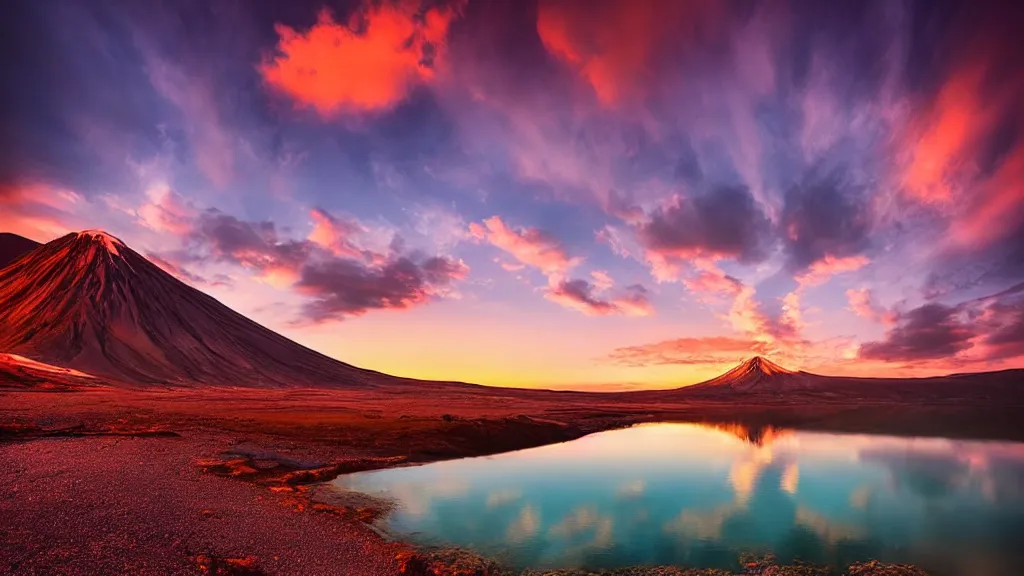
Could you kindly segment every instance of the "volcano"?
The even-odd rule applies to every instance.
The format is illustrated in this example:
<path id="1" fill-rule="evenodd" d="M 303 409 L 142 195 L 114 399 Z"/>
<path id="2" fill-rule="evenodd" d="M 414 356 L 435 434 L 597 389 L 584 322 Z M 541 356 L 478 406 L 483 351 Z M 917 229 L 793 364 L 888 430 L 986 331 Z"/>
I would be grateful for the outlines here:
<path id="1" fill-rule="evenodd" d="M 782 392 L 811 387 L 821 377 L 804 372 L 794 371 L 784 368 L 760 356 L 756 356 L 743 362 L 727 372 L 713 379 L 688 387 L 689 392 L 715 391 L 746 392 Z"/>
<path id="2" fill-rule="evenodd" d="M 252 321 L 205 294 L 171 276 L 113 236 L 101 231 L 72 233 L 38 247 L 0 270 L 0 351 L 126 383 L 149 385 L 205 385 L 255 387 L 370 387 L 399 379 L 339 362 L 292 341 Z"/>

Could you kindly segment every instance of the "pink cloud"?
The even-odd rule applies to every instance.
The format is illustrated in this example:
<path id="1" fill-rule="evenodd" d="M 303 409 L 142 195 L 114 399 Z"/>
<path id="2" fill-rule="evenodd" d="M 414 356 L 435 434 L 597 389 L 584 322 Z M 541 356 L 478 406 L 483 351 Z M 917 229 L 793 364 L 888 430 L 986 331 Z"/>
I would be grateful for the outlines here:
<path id="1" fill-rule="evenodd" d="M 47 242 L 71 231 L 88 228 L 82 221 L 81 210 L 86 203 L 83 197 L 74 191 L 38 182 L 31 183 L 0 185 L 0 230 L 18 234 L 40 242 Z"/>
<path id="2" fill-rule="evenodd" d="M 594 287 L 599 291 L 604 291 L 614 287 L 614 281 L 605 270 L 595 270 L 591 272 L 591 278 L 592 278 Z"/>
<path id="3" fill-rule="evenodd" d="M 712 261 L 697 259 L 693 263 L 696 273 L 682 280 L 683 284 L 692 292 L 699 295 L 719 296 L 724 295 L 736 298 L 743 288 L 743 284 L 738 279 L 726 274 Z"/>
<path id="4" fill-rule="evenodd" d="M 147 201 L 135 210 L 138 220 L 146 227 L 157 232 L 164 232 L 179 236 L 184 236 L 191 232 L 193 220 L 198 216 L 198 211 L 182 197 L 166 185 L 155 185 L 146 190 Z"/>
<path id="5" fill-rule="evenodd" d="M 314 208 L 309 212 L 314 225 L 306 239 L 340 256 L 362 257 L 364 251 L 355 246 L 352 240 L 355 235 L 365 232 L 365 228 L 354 220 L 336 217 L 319 208 Z"/>
<path id="6" fill-rule="evenodd" d="M 612 351 L 608 358 L 615 363 L 635 367 L 670 364 L 692 365 L 733 363 L 749 356 L 768 353 L 772 350 L 766 343 L 742 338 L 716 336 L 716 337 L 681 338 L 642 345 L 619 348 Z"/>
<path id="7" fill-rule="evenodd" d="M 809 268 L 795 277 L 796 281 L 802 287 L 814 286 L 826 283 L 833 275 L 856 271 L 870 263 L 870 259 L 862 255 L 846 257 L 835 257 L 827 254 L 825 257 L 812 263 Z"/>
<path id="8" fill-rule="evenodd" d="M 483 221 L 483 225 L 475 223 L 470 224 L 470 232 L 473 237 L 483 239 L 513 256 L 521 263 L 535 268 L 549 275 L 562 274 L 581 262 L 581 258 L 570 258 L 561 242 L 549 234 L 537 228 L 522 227 L 518 228 L 510 227 L 497 215 Z"/>
<path id="9" fill-rule="evenodd" d="M 857 289 L 850 289 L 845 292 L 849 303 L 849 309 L 859 316 L 890 326 L 896 323 L 899 315 L 894 311 L 888 310 L 875 302 L 874 297 L 870 289 L 866 288 L 861 288 Z"/>

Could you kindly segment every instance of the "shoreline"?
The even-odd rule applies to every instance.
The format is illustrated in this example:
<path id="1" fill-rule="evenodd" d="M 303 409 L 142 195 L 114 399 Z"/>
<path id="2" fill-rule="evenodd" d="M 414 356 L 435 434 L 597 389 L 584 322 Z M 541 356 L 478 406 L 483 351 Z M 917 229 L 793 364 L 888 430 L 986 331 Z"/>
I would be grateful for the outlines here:
<path id="1" fill-rule="evenodd" d="M 431 551 L 389 539 L 367 524 L 381 513 L 373 503 L 316 501 L 317 484 L 345 473 L 500 453 L 577 439 L 587 434 L 649 422 L 739 421 L 737 432 L 752 441 L 768 426 L 861 433 L 878 421 L 891 421 L 891 407 L 867 420 L 863 409 L 806 411 L 802 423 L 787 409 L 685 405 L 654 407 L 584 407 L 526 402 L 493 402 L 462 398 L 444 403 L 446 411 L 423 409 L 420 401 L 400 397 L 354 398 L 349 394 L 308 391 L 246 393 L 215 391 L 172 393 L 108 390 L 83 392 L 0 392 L 0 460 L 11 463 L 0 473 L 0 514 L 11 537 L 0 546 L 0 570 L 18 574 L 88 574 L 92 573 L 189 574 L 337 574 L 337 562 L 344 562 L 349 576 L 456 574 L 463 576 L 502 574 L 494 564 L 431 572 Z M 937 416 L 949 435 L 948 410 L 904 406 L 906 417 L 875 433 L 921 432 Z M 961 410 L 960 420 L 984 425 L 961 427 L 970 437 L 994 438 L 1000 419 Z M 676 574 L 637 568 L 620 574 Z M 1004 411 L 1002 418 L 1016 422 L 1021 410 Z"/>

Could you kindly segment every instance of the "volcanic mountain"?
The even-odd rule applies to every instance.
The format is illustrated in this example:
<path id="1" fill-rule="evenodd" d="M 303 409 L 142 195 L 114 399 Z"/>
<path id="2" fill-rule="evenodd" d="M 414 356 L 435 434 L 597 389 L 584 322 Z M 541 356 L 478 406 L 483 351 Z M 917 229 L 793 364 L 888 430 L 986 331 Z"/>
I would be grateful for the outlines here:
<path id="1" fill-rule="evenodd" d="M 25 254 L 42 245 L 25 237 L 10 233 L 0 233 L 0 270 Z"/>
<path id="2" fill-rule="evenodd" d="M 969 403 L 1024 404 L 1024 369 L 959 374 L 922 378 L 874 378 L 843 376 L 830 376 L 786 369 L 762 357 L 757 356 L 743 362 L 727 372 L 713 379 L 671 391 L 684 397 L 735 403 L 772 404 L 781 402 L 785 404 L 806 402 L 847 403 L 883 402 L 888 403 L 923 402 L 948 404 Z"/>
<path id="3" fill-rule="evenodd" d="M 114 237 L 98 230 L 69 234 L 37 248 L 0 270 L 0 352 L 19 355 L 37 361 L 133 384 L 208 385 L 258 387 L 365 387 L 399 379 L 348 365 L 304 347 L 242 316 L 213 298 L 177 280 Z"/>
<path id="4" fill-rule="evenodd" d="M 760 356 L 755 356 L 715 378 L 686 388 L 691 392 L 710 391 L 751 392 L 782 392 L 812 385 L 817 376 L 807 373 L 788 370 Z"/>

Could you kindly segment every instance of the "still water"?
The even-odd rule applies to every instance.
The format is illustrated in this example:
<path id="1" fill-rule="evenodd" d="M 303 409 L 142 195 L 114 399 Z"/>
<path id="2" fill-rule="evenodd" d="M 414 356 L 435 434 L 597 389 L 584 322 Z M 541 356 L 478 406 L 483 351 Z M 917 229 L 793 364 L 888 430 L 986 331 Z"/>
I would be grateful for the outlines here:
<path id="1" fill-rule="evenodd" d="M 864 559 L 914 563 L 939 575 L 1015 576 L 1024 573 L 1024 444 L 840 434 L 689 424 L 655 424 L 591 435 L 571 442 L 498 455 L 341 476 L 334 482 L 338 487 L 389 497 L 399 505 L 386 521 L 387 529 L 408 542 L 466 547 L 519 568 L 607 568 L 634 565 L 674 565 L 737 568 L 740 552 L 773 553 L 782 561 L 798 559 L 841 566 Z"/>

